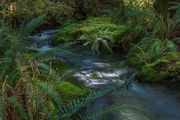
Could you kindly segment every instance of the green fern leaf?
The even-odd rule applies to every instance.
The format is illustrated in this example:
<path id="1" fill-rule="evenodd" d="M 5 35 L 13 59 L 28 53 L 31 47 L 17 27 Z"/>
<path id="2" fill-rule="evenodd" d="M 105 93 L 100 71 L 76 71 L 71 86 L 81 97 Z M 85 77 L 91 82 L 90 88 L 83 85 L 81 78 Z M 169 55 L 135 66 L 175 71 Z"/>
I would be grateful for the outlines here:
<path id="1" fill-rule="evenodd" d="M 113 51 L 106 40 L 102 40 L 103 43 L 106 49 L 111 53 L 113 53 Z"/>
<path id="2" fill-rule="evenodd" d="M 99 46 L 100 48 L 99 44 L 99 41 L 98 40 L 94 40 L 94 43 L 93 41 L 91 49 L 93 53 L 96 53 L 96 51 L 99 55 L 100 53 Z"/>
<path id="3" fill-rule="evenodd" d="M 91 120 L 97 118 L 101 119 L 99 118 L 101 117 L 115 112 L 120 114 L 117 115 L 121 117 L 118 119 L 123 120 L 152 120 L 152 117 L 143 112 L 139 110 L 134 107 L 132 107 L 128 105 L 121 105 L 119 106 L 114 106 L 101 109 L 97 109 L 96 111 L 91 112 L 87 112 L 83 115 L 78 116 L 76 119 L 79 120 Z"/>
<path id="4" fill-rule="evenodd" d="M 32 20 L 27 24 L 26 25 L 21 27 L 19 33 L 18 38 L 17 36 L 18 40 L 24 39 L 22 38 L 26 37 L 33 32 L 34 29 L 42 22 L 43 18 L 43 16 L 40 16 Z"/>
<path id="5" fill-rule="evenodd" d="M 152 45 L 148 51 L 148 54 L 153 57 L 158 57 L 162 54 L 162 50 L 161 46 L 162 48 L 162 44 L 159 40 L 157 41 Z"/>
<path id="6" fill-rule="evenodd" d="M 39 81 L 38 86 L 40 89 L 41 90 L 46 93 L 50 96 L 51 96 L 54 101 L 59 105 L 60 105 L 61 101 L 59 94 L 56 92 L 52 86 L 44 82 L 40 82 Z"/>
<path id="7" fill-rule="evenodd" d="M 176 46 L 174 42 L 169 40 L 166 42 L 166 46 L 170 52 L 176 52 L 177 50 L 176 51 Z"/>

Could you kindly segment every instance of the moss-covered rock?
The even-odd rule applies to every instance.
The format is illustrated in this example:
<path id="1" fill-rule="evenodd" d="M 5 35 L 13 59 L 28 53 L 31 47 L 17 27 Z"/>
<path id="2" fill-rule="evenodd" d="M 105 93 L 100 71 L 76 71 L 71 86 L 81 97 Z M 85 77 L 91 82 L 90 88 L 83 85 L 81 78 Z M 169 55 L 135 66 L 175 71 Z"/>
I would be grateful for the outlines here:
<path id="1" fill-rule="evenodd" d="M 71 83 L 67 82 L 61 82 L 57 85 L 55 86 L 57 87 L 55 87 L 57 91 L 60 95 L 64 104 L 65 104 L 73 100 L 86 96 L 88 92 L 87 93 L 87 89 L 83 88 L 81 88 Z"/>
<path id="2" fill-rule="evenodd" d="M 54 79 L 56 77 L 52 77 L 50 80 L 51 80 L 51 86 L 59 95 L 62 101 L 62 104 L 65 104 L 73 100 L 78 99 L 87 95 L 88 93 L 88 89 L 84 87 L 82 83 L 75 79 L 75 78 L 72 73 L 72 68 L 65 62 L 60 61 L 62 60 L 54 59 L 56 60 L 52 60 L 45 62 L 47 66 L 44 66 L 48 73 L 41 76 L 40 77 L 41 80 L 46 80 L 47 78 L 49 79 L 49 70 L 51 69 L 53 73 L 57 74 L 55 76 L 61 79 L 62 80 L 58 80 Z M 39 69 L 42 70 L 43 70 L 43 68 Z M 51 75 L 54 76 L 54 75 L 55 74 Z"/>
<path id="3" fill-rule="evenodd" d="M 141 81 L 146 82 L 150 82 L 155 83 L 153 82 L 160 83 L 175 83 L 180 82 L 180 63 L 179 65 L 180 57 L 180 53 L 170 53 L 156 60 L 155 62 L 143 65 L 142 66 L 140 69 L 140 72 L 138 76 L 136 77 Z"/>
<path id="4" fill-rule="evenodd" d="M 137 77 L 138 80 L 145 82 L 149 82 L 169 83 L 180 82 L 179 79 L 180 75 L 180 67 L 178 62 L 180 61 L 180 53 L 176 52 L 176 45 L 170 41 L 167 41 L 161 40 L 158 38 L 143 38 L 141 41 L 136 44 L 133 44 L 133 46 L 130 50 L 128 54 L 127 64 L 131 66 L 132 67 L 136 68 L 139 70 L 139 74 Z"/>
<path id="5" fill-rule="evenodd" d="M 161 70 L 156 68 L 156 66 L 151 65 L 153 64 L 148 64 L 146 65 L 145 65 L 142 67 L 139 75 L 138 78 L 140 78 L 141 81 L 148 82 L 153 82 L 151 83 L 156 82 L 165 82 L 165 80 L 168 74 L 168 71 L 164 70 L 166 71 L 161 71 Z"/>
<path id="6" fill-rule="evenodd" d="M 114 41 L 118 41 L 119 37 L 122 33 L 126 31 L 126 26 L 124 25 L 118 25 L 113 22 L 111 17 L 89 17 L 88 19 L 83 21 L 79 23 L 73 23 L 67 26 L 60 30 L 58 34 L 54 37 L 53 42 L 54 46 L 55 45 L 62 43 L 67 43 L 71 42 L 80 44 L 89 45 L 93 45 L 93 43 L 98 43 L 94 46 L 98 47 L 102 47 L 104 45 L 102 45 L 103 43 L 106 48 L 109 43 L 111 48 L 112 47 L 116 45 Z M 94 41 L 98 41 L 99 42 L 94 42 Z"/>
<path id="7" fill-rule="evenodd" d="M 79 35 L 78 31 L 79 29 L 79 24 L 73 23 L 61 29 L 58 34 L 54 37 L 52 43 L 55 45 L 62 43 L 69 42 L 75 40 L 75 37 L 76 39 Z"/>
<path id="8" fill-rule="evenodd" d="M 126 61 L 127 64 L 132 67 L 139 69 L 141 69 L 142 66 L 146 64 L 148 63 L 146 62 L 148 62 L 150 58 L 149 57 L 146 53 L 129 53 L 128 55 L 128 59 Z"/>

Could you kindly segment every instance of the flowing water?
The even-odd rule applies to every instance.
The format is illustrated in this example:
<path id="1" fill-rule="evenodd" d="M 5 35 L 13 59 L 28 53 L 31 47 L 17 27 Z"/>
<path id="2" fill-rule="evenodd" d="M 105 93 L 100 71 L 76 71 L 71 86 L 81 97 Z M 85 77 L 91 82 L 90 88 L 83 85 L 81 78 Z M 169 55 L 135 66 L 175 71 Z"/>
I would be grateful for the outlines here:
<path id="1" fill-rule="evenodd" d="M 72 46 L 64 45 L 59 48 L 63 49 L 57 53 L 58 56 L 63 58 L 73 67 L 77 69 L 77 71 L 74 75 L 78 80 L 84 82 L 85 86 L 92 88 L 97 89 L 113 84 L 120 84 L 124 82 L 124 80 L 133 80 L 137 72 L 133 69 L 126 66 L 123 61 L 126 59 L 125 55 L 121 53 L 116 53 L 112 55 L 108 55 L 98 56 L 94 55 L 84 47 L 78 46 Z M 151 115 L 158 120 L 180 120 L 180 92 L 177 90 L 173 90 L 165 87 L 161 85 L 153 85 L 138 83 L 133 82 L 130 89 L 124 89 L 114 92 L 103 97 L 98 100 L 92 105 L 90 109 L 94 110 L 98 108 L 102 108 L 103 109 L 108 106 L 116 106 L 124 104 L 128 105 L 133 106 Z M 28 37 L 32 42 L 34 47 L 36 47 L 43 51 L 51 49 L 56 49 L 51 46 L 51 39 L 58 30 L 50 30 Z M 104 116 L 101 120 L 121 120 L 121 114 L 114 113 L 111 115 Z M 134 115 L 132 118 L 133 113 L 126 117 L 126 119 L 131 120 L 145 120 L 146 118 L 141 117 L 139 118 Z"/>

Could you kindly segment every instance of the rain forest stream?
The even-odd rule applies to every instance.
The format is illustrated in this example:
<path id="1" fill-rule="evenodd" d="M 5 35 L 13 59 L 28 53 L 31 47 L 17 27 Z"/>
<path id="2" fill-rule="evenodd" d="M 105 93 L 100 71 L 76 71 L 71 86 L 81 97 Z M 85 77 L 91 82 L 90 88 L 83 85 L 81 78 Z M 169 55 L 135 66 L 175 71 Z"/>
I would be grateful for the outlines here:
<path id="1" fill-rule="evenodd" d="M 64 45 L 60 47 L 61 51 L 56 54 L 66 60 L 68 64 L 70 64 L 73 68 L 77 70 L 77 71 L 74 75 L 78 80 L 84 82 L 85 86 L 92 88 L 97 89 L 113 84 L 121 84 L 125 80 L 134 80 L 135 74 L 136 76 L 137 71 L 132 68 L 130 68 L 123 63 L 126 58 L 123 53 L 115 53 L 111 55 L 106 55 L 100 56 L 94 55 L 84 47 L 80 46 L 75 46 Z M 168 88 L 161 85 L 147 84 L 133 82 L 129 90 L 125 89 L 119 90 L 105 96 L 96 101 L 91 107 L 92 110 L 99 108 L 104 108 L 108 106 L 117 106 L 123 104 L 130 105 L 135 107 L 151 115 L 158 120 L 180 120 L 180 92 L 177 90 L 173 90 Z M 28 37 L 32 42 L 34 47 L 38 47 L 40 50 L 44 50 L 55 49 L 51 45 L 51 39 L 53 35 L 58 31 L 56 30 L 50 30 L 40 33 Z M 114 113 L 111 115 L 107 115 L 102 118 L 102 120 L 118 120 L 122 117 L 118 113 Z M 143 118 L 137 119 L 140 120 L 140 119 L 144 120 Z"/>

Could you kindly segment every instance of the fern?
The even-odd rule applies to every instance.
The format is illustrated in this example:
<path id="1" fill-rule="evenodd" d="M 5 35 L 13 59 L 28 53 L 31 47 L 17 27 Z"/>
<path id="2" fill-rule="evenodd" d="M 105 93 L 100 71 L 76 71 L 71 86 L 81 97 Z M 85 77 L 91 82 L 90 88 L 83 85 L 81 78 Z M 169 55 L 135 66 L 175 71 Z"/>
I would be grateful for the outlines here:
<path id="1" fill-rule="evenodd" d="M 44 82 L 40 82 L 39 81 L 38 86 L 44 93 L 50 95 L 48 96 L 52 96 L 52 98 L 56 103 L 56 104 L 60 105 L 61 101 L 59 94 L 55 91 L 51 85 Z"/>
<path id="2" fill-rule="evenodd" d="M 18 116 L 20 118 L 25 120 L 29 120 L 29 116 L 27 112 L 28 111 L 24 109 L 22 105 L 18 102 L 17 98 L 13 97 L 10 97 L 6 100 L 8 101 L 8 105 L 12 107 L 15 111 L 14 111 Z"/>
<path id="3" fill-rule="evenodd" d="M 100 53 L 99 47 L 100 49 L 99 45 L 99 41 L 97 40 L 95 40 L 92 45 L 91 49 L 95 54 L 97 52 L 99 55 Z"/>
<path id="4" fill-rule="evenodd" d="M 5 86 L 8 86 L 8 91 L 6 87 L 3 94 L 5 98 L 3 100 L 4 103 L 8 103 L 3 105 L 3 112 L 7 113 L 3 115 L 4 119 L 9 119 L 6 117 L 15 117 L 12 119 L 22 119 L 26 120 L 32 119 L 30 115 L 35 114 L 32 112 L 38 112 L 35 110 L 33 111 L 30 109 L 32 104 L 34 105 L 34 100 L 30 100 L 29 97 L 31 97 L 33 93 L 34 94 L 31 88 L 33 86 L 30 81 L 32 79 L 36 76 L 35 72 L 38 72 L 36 71 L 31 71 L 31 70 L 28 63 L 24 57 L 25 52 L 26 54 L 26 49 L 22 42 L 27 35 L 29 35 L 35 28 L 40 22 L 42 19 L 42 17 L 38 17 L 33 20 L 26 25 L 16 30 L 5 27 L 0 28 L 0 36 L 1 40 L 0 49 L 0 54 L 1 58 L 0 63 L 0 76 L 1 82 L 7 81 Z M 9 109 L 11 111 L 6 111 Z"/>
<path id="5" fill-rule="evenodd" d="M 79 113 L 79 110 L 83 108 L 85 108 L 92 104 L 95 100 L 104 96 L 114 91 L 122 88 L 126 86 L 125 84 L 121 86 L 113 86 L 97 91 L 91 91 L 91 92 L 86 98 L 82 98 L 77 100 L 72 101 L 68 104 L 65 106 L 58 106 L 55 102 L 54 104 L 58 110 L 59 111 L 58 114 L 60 120 L 62 119 L 65 120 L 73 119 L 80 120 L 90 120 L 96 118 L 98 118 L 103 115 L 112 113 L 113 112 L 118 112 L 120 113 L 122 117 L 120 118 L 125 119 L 130 119 L 130 117 L 128 117 L 128 114 L 133 114 L 136 119 L 139 120 L 140 117 L 143 120 L 151 120 L 151 117 L 150 117 L 144 113 L 133 107 L 127 106 L 128 105 L 115 106 L 109 107 L 102 110 L 103 109 L 99 109 L 95 111 L 91 112 Z M 127 117 L 126 115 L 127 113 Z"/>
<path id="6" fill-rule="evenodd" d="M 180 24 L 180 2 L 170 2 L 172 3 L 172 7 L 169 8 L 169 10 L 175 10 L 176 12 L 173 18 L 174 23 L 175 21 L 176 28 L 179 28 L 180 27 L 179 22 Z"/>
<path id="7" fill-rule="evenodd" d="M 149 55 L 153 57 L 159 57 L 162 53 L 163 52 L 161 46 L 162 48 L 162 43 L 158 40 L 159 41 L 155 41 L 155 42 L 150 48 L 148 51 Z"/>
<path id="8" fill-rule="evenodd" d="M 134 117 L 133 120 L 152 120 L 152 118 L 145 113 L 139 110 L 134 107 L 133 107 L 126 105 L 121 105 L 119 106 L 113 106 L 101 109 L 96 108 L 98 109 L 96 111 L 88 112 L 84 113 L 86 114 L 80 115 L 78 116 L 80 117 L 76 117 L 76 120 L 92 120 L 96 118 L 100 118 L 102 116 L 107 115 L 113 112 L 120 113 L 117 115 L 121 117 L 118 119 L 125 120 L 131 120 L 132 118 L 133 117 Z M 132 116 L 133 115 L 135 116 Z"/>
<path id="9" fill-rule="evenodd" d="M 135 44 L 131 43 L 132 46 L 136 48 L 143 54 L 145 54 L 145 52 L 142 48 Z M 131 52 L 133 52 L 132 50 Z"/>
<path id="10" fill-rule="evenodd" d="M 90 40 L 89 36 L 85 35 L 81 35 L 77 40 L 84 41 L 82 40 L 89 41 Z"/>
<path id="11" fill-rule="evenodd" d="M 91 50 L 95 53 L 101 54 L 100 53 L 102 52 L 100 50 L 104 48 L 110 52 L 111 53 L 113 53 L 113 51 L 109 45 L 109 44 L 107 40 L 113 39 L 112 38 L 108 36 L 105 36 L 101 38 L 96 38 L 96 41 L 95 39 L 92 45 Z"/>
<path id="12" fill-rule="evenodd" d="M 11 59 L 12 58 L 1 58 L 0 60 L 0 64 L 6 64 L 10 63 Z"/>
<path id="13" fill-rule="evenodd" d="M 72 101 L 68 104 L 64 106 L 60 107 L 62 106 L 57 106 L 56 102 L 55 104 L 54 104 L 57 109 L 59 110 L 58 115 L 60 120 L 63 119 L 72 119 L 70 118 L 76 114 L 78 114 L 78 111 L 83 108 L 87 107 L 96 100 L 101 97 L 105 96 L 107 94 L 119 89 L 123 88 L 126 85 L 119 85 L 121 86 L 116 85 L 118 86 L 113 86 L 100 90 L 96 92 L 97 91 L 91 91 L 89 95 L 85 98 L 83 98 L 76 100 Z"/>
<path id="14" fill-rule="evenodd" d="M 28 34 L 29 36 L 31 32 L 32 33 L 37 26 L 42 22 L 43 18 L 43 16 L 40 16 L 34 19 L 24 26 L 23 24 L 19 31 L 18 33 L 19 33 L 17 37 L 19 40 L 22 40 L 23 38 L 28 36 Z"/>
<path id="15" fill-rule="evenodd" d="M 177 50 L 176 51 L 176 46 L 174 42 L 170 40 L 169 39 L 166 43 L 166 48 L 171 52 L 176 52 Z"/>

